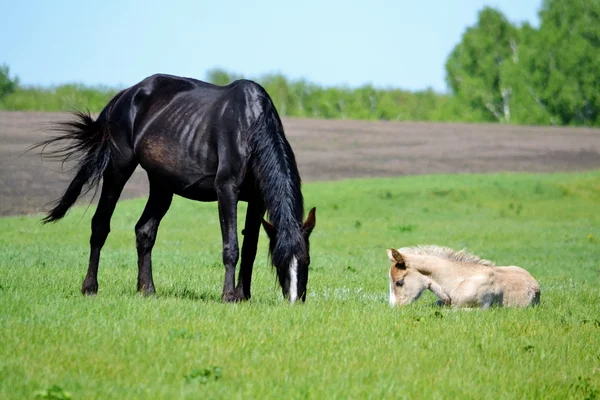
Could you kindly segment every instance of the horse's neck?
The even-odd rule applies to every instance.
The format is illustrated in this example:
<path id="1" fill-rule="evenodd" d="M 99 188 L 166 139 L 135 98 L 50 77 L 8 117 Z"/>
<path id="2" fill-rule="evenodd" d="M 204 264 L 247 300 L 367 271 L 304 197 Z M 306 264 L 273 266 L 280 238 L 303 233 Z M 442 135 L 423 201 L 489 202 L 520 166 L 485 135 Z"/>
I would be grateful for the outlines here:
<path id="1" fill-rule="evenodd" d="M 440 278 L 448 274 L 450 266 L 448 265 L 448 261 L 441 259 L 437 257 L 431 256 L 416 255 L 416 256 L 411 257 L 410 264 L 411 267 L 416 269 L 422 274 L 436 279 Z"/>

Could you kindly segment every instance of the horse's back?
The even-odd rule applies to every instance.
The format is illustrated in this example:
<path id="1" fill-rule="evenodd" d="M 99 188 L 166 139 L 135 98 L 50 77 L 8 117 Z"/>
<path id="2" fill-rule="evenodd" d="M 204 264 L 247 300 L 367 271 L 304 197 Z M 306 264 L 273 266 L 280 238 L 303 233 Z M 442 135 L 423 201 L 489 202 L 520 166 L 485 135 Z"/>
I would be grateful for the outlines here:
<path id="1" fill-rule="evenodd" d="M 526 270 L 517 266 L 506 266 L 504 267 L 495 267 L 498 279 L 498 283 L 501 288 L 503 296 L 503 306 L 525 307 L 538 304 L 540 300 L 540 286 L 538 281 Z"/>
<path id="2" fill-rule="evenodd" d="M 193 78 L 164 74 L 153 74 L 117 94 L 104 110 L 115 117 L 121 110 L 121 114 L 135 115 L 136 120 L 142 119 L 146 113 L 153 117 L 157 113 L 162 112 L 165 107 L 173 108 L 175 106 L 187 108 L 187 111 L 202 109 L 206 110 L 217 107 L 224 101 L 231 101 L 236 88 L 242 88 L 247 92 L 257 93 L 266 91 L 259 84 L 253 81 L 244 79 L 237 80 L 225 85 L 217 85 Z M 238 102 L 243 98 L 237 96 Z"/>
<path id="3" fill-rule="evenodd" d="M 119 146 L 156 179 L 160 179 L 176 193 L 194 199 L 215 200 L 214 181 L 219 169 L 226 168 L 239 181 L 250 151 L 248 140 L 244 136 L 249 127 L 263 110 L 265 91 L 257 83 L 247 80 L 238 80 L 223 86 L 216 85 L 195 79 L 164 74 L 154 74 L 116 95 L 103 112 L 105 117 L 120 127 L 116 140 L 123 144 Z"/>
<path id="4" fill-rule="evenodd" d="M 246 105 L 254 102 L 260 97 L 269 97 L 266 91 L 259 83 L 246 79 L 239 79 L 231 82 L 225 85 L 218 85 L 193 78 L 164 74 L 155 74 L 146 78 L 130 88 L 134 90 L 139 96 L 141 94 L 147 96 L 147 101 L 153 104 L 167 101 L 178 96 L 182 97 L 187 101 L 196 105 L 205 105 L 218 106 L 223 102 L 230 102 L 234 101 L 240 104 Z"/>
<path id="5" fill-rule="evenodd" d="M 242 79 L 234 81 L 227 85 L 221 86 L 195 79 L 162 74 L 156 74 L 147 78 L 131 88 L 130 101 L 135 108 L 135 119 L 141 122 L 136 125 L 136 135 L 149 128 L 156 130 L 169 130 L 171 135 L 183 135 L 189 132 L 190 125 L 195 134 L 208 134 L 211 128 L 221 130 L 238 130 L 247 128 L 265 108 L 262 99 L 269 96 L 260 85 L 253 81 Z"/>

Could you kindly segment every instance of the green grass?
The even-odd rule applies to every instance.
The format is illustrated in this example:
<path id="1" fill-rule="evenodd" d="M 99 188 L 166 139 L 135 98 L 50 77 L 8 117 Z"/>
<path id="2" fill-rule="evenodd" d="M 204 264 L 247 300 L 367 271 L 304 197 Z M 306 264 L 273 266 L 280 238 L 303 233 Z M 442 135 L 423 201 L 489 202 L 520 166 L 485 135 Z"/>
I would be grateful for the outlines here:
<path id="1" fill-rule="evenodd" d="M 162 224 L 154 251 L 154 276 L 158 294 L 154 299 L 136 295 L 136 264 L 133 227 L 145 204 L 143 199 L 120 202 L 113 217 L 112 230 L 101 257 L 98 297 L 85 298 L 78 293 L 87 265 L 90 220 L 95 207 L 78 206 L 59 224 L 42 226 L 38 216 L 0 218 L 0 399 L 67 396 L 89 399 L 206 398 L 478 398 L 538 398 L 551 399 L 600 398 L 600 172 L 543 175 L 521 174 L 426 176 L 304 184 L 306 208 L 317 206 L 317 225 L 311 237 L 311 267 L 307 304 L 292 306 L 283 302 L 273 271 L 267 265 L 266 236 L 262 231 L 255 269 L 252 301 L 242 304 L 220 304 L 223 273 L 216 203 L 202 204 L 177 198 Z M 510 264 L 525 267 L 541 282 L 541 306 L 525 310 L 502 309 L 466 312 L 431 307 L 434 297 L 429 293 L 412 306 L 392 310 L 387 304 L 387 247 L 411 246 L 422 242 L 467 249 L 500 265 Z"/>

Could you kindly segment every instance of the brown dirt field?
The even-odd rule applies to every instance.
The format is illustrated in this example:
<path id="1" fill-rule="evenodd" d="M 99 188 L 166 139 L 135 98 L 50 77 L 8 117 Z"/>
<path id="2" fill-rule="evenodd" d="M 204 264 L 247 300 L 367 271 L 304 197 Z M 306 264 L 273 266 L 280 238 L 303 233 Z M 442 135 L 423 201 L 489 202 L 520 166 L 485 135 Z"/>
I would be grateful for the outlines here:
<path id="1" fill-rule="evenodd" d="M 460 124 L 315 120 L 282 118 L 287 136 L 295 152 L 303 181 L 332 180 L 359 177 L 377 177 L 419 174 L 452 173 L 483 173 L 505 171 L 552 172 L 600 169 L 600 129 L 544 127 L 526 127 L 489 124 Z M 49 203 L 61 195 L 73 176 L 66 164 L 63 170 L 59 162 L 42 161 L 37 152 L 23 154 L 28 146 L 47 137 L 47 125 L 70 116 L 62 113 L 20 112 L 0 112 L 0 215 L 12 215 L 47 211 Z M 121 199 L 147 195 L 146 174 L 139 166 L 122 193 Z"/>

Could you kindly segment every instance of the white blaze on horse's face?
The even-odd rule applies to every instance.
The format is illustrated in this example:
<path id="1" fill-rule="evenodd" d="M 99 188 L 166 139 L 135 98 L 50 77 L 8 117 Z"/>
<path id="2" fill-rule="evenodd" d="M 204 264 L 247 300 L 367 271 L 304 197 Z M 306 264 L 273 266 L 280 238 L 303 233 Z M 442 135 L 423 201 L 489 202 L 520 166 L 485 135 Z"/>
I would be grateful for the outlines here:
<path id="1" fill-rule="evenodd" d="M 310 210 L 307 218 L 301 227 L 300 235 L 293 235 L 285 239 L 293 239 L 298 250 L 292 258 L 288 265 L 285 265 L 288 261 L 282 261 L 275 265 L 280 285 L 281 285 L 283 297 L 291 303 L 299 301 L 304 302 L 306 298 L 306 293 L 310 261 L 309 250 L 309 237 L 315 226 L 316 222 L 316 207 Z M 269 237 L 269 250 L 272 255 L 278 241 L 278 232 L 277 228 L 263 218 L 262 221 L 263 228 Z M 299 243 L 298 239 L 304 240 Z"/>
<path id="2" fill-rule="evenodd" d="M 298 262 L 295 256 L 292 260 L 289 267 L 289 300 L 292 304 L 297 300 L 298 296 Z"/>
<path id="3" fill-rule="evenodd" d="M 392 263 L 389 273 L 389 287 L 390 295 L 389 300 L 390 306 L 405 305 L 410 303 L 418 299 L 427 287 L 427 283 L 419 273 L 413 270 L 406 264 L 404 259 L 400 253 L 394 249 L 387 249 L 388 257 Z"/>

